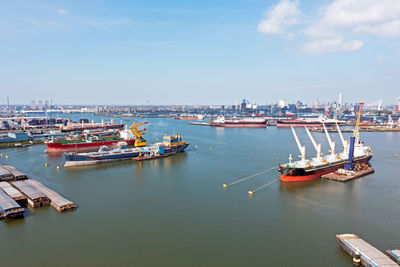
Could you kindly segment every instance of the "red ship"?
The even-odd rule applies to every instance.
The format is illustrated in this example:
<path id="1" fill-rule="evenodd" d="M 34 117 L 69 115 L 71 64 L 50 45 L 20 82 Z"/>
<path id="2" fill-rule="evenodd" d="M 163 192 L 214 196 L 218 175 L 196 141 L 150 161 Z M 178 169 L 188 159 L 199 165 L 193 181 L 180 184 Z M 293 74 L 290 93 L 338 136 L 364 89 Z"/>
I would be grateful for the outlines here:
<path id="1" fill-rule="evenodd" d="M 121 131 L 119 136 L 114 134 L 110 134 L 105 136 L 99 136 L 87 137 L 87 136 L 76 138 L 66 138 L 51 140 L 45 142 L 48 148 L 48 149 L 45 151 L 49 153 L 54 152 L 83 151 L 95 150 L 103 146 L 112 146 L 120 142 L 125 142 L 129 145 L 135 145 L 135 137 L 130 133 L 128 129 L 124 129 L 126 130 Z"/>
<path id="2" fill-rule="evenodd" d="M 209 125 L 212 126 L 216 127 L 237 128 L 266 128 L 267 126 L 267 119 L 262 118 L 258 117 L 235 118 L 229 119 L 225 119 L 225 117 L 221 116 L 216 119 L 214 120 L 215 119 L 210 120 Z"/>

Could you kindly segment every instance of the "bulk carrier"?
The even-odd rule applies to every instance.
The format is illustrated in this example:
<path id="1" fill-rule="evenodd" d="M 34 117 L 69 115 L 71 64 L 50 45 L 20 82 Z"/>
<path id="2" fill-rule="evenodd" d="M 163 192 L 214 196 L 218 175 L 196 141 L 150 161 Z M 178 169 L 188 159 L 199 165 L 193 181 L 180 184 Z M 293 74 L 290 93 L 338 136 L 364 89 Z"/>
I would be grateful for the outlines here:
<path id="1" fill-rule="evenodd" d="M 227 119 L 223 116 L 219 116 L 215 119 L 211 119 L 209 123 L 209 126 L 219 127 L 236 128 L 266 128 L 267 126 L 267 119 L 258 117 L 254 117 L 234 118 Z"/>
<path id="2" fill-rule="evenodd" d="M 284 164 L 279 164 L 278 170 L 281 174 L 280 180 L 284 182 L 306 181 L 318 178 L 325 174 L 333 172 L 344 167 L 350 160 L 353 164 L 360 165 L 367 164 L 372 157 L 372 151 L 370 147 L 365 145 L 359 138 L 359 125 L 362 106 L 362 102 L 360 104 L 357 121 L 353 137 L 349 140 L 351 142 L 345 141 L 338 125 L 336 124 L 341 141 L 343 145 L 343 150 L 340 154 L 335 152 L 335 144 L 331 139 L 324 123 L 322 125 L 326 134 L 330 148 L 331 155 L 322 157 L 321 148 L 321 144 L 317 144 L 311 134 L 308 128 L 304 126 L 305 129 L 316 151 L 316 157 L 308 160 L 305 157 L 305 146 L 302 146 L 293 127 L 291 127 L 294 136 L 301 155 L 300 156 L 301 160 L 295 162 L 290 154 L 289 158 L 289 162 Z"/>

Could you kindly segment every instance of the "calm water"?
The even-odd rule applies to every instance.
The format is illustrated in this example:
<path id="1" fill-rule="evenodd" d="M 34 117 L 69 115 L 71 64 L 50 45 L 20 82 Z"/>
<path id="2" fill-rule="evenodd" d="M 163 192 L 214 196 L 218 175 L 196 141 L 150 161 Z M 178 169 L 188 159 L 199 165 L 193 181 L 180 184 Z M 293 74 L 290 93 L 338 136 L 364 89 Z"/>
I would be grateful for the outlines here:
<path id="1" fill-rule="evenodd" d="M 362 133 L 362 139 L 373 148 L 374 157 L 371 163 L 376 170 L 375 174 L 348 183 L 320 180 L 298 184 L 282 184 L 278 181 L 260 190 L 252 198 L 247 195 L 247 190 L 252 190 L 278 177 L 278 172 L 272 171 L 225 189 L 221 185 L 272 167 L 287 160 L 290 152 L 297 156 L 298 150 L 290 130 L 271 127 L 267 129 L 219 129 L 200 126 L 190 126 L 188 122 L 169 119 L 149 119 L 147 138 L 149 142 L 154 142 L 165 133 L 169 134 L 180 133 L 191 145 L 187 152 L 169 158 L 138 163 L 129 161 L 74 169 L 55 169 L 64 161 L 59 157 L 50 157 L 44 153 L 45 146 L 2 150 L 10 159 L 0 158 L 1 163 L 7 162 L 59 192 L 79 205 L 78 210 L 61 215 L 50 207 L 29 209 L 24 219 L 0 222 L 0 251 L 3 265 L 21 266 L 68 265 L 82 266 L 93 265 L 186 266 L 351 266 L 351 258 L 339 249 L 335 239 L 336 233 L 357 233 L 381 250 L 400 247 L 399 171 L 400 157 L 394 157 L 394 153 L 400 153 L 400 133 Z M 298 129 L 299 138 L 307 145 L 307 154 L 314 156 L 314 151 L 303 130 Z M 314 137 L 322 142 L 326 152 L 328 147 L 323 134 L 315 132 Z M 336 134 L 333 138 L 340 144 Z M 46 168 L 46 161 L 51 165 Z"/>

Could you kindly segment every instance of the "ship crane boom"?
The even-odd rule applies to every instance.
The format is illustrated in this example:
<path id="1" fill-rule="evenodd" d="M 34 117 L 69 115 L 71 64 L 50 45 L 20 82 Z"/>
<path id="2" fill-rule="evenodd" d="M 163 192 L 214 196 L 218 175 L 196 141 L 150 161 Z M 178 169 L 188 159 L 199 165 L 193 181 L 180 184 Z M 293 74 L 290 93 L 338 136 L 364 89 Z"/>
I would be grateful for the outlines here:
<path id="1" fill-rule="evenodd" d="M 300 156 L 303 163 L 305 160 L 305 146 L 302 146 L 294 129 L 293 126 L 291 126 L 292 132 L 294 136 L 298 147 L 301 155 Z"/>
<path id="2" fill-rule="evenodd" d="M 316 159 L 319 160 L 321 155 L 321 144 L 317 144 L 315 140 L 311 134 L 308 128 L 304 126 L 305 129 L 315 149 L 317 154 L 316 155 Z"/>
<path id="3" fill-rule="evenodd" d="M 330 148 L 331 155 L 334 156 L 335 154 L 335 142 L 332 142 L 332 141 L 326 127 L 324 123 L 322 122 L 323 127 L 326 134 L 327 138 Z"/>

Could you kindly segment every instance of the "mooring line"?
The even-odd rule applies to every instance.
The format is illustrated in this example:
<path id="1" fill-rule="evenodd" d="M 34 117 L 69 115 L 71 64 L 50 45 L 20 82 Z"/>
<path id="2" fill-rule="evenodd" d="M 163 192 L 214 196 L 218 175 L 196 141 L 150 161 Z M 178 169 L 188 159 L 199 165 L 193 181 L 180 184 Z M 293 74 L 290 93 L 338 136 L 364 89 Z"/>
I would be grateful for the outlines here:
<path id="1" fill-rule="evenodd" d="M 238 183 L 252 178 L 259 175 L 272 170 L 277 168 L 275 167 L 277 166 L 270 168 L 267 169 L 252 175 L 239 179 L 227 184 L 223 184 L 224 189 L 225 188 L 227 187 Z"/>
<path id="2" fill-rule="evenodd" d="M 275 182 L 281 178 L 279 177 L 278 177 L 273 180 L 253 190 L 249 190 L 248 193 L 250 195 L 254 195 L 255 192 L 265 187 L 266 187 L 271 184 Z"/>

